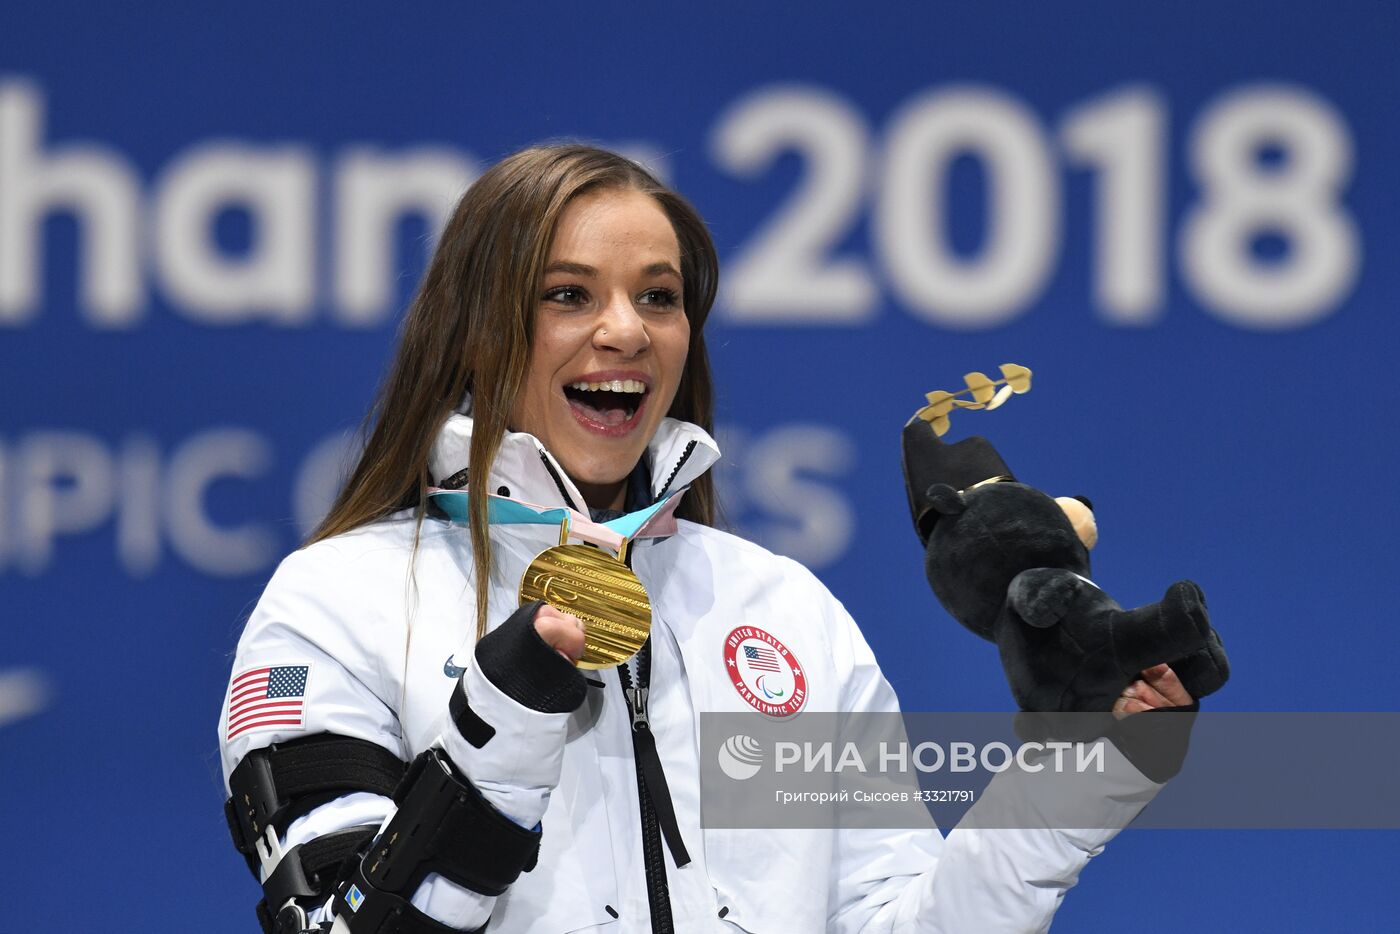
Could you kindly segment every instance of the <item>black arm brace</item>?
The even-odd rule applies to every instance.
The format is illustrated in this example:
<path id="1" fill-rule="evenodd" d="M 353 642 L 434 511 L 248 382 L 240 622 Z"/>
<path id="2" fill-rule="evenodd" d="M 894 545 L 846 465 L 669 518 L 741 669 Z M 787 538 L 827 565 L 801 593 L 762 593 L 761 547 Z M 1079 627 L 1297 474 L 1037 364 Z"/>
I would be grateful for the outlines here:
<path id="1" fill-rule="evenodd" d="M 282 852 L 276 840 L 296 818 L 341 795 L 362 791 L 390 796 L 406 771 L 404 762 L 380 746 L 367 741 L 327 733 L 250 751 L 229 777 L 231 796 L 224 805 L 232 840 L 256 878 L 262 865 L 270 868 L 262 883 L 264 895 L 256 910 L 264 932 L 298 931 L 304 922 L 303 904 L 328 899 L 341 872 L 341 866 L 373 837 L 372 829 L 360 828 L 325 835 Z"/>
<path id="2" fill-rule="evenodd" d="M 322 903 L 334 886 L 336 916 L 345 920 L 354 934 L 437 934 L 452 931 L 413 908 L 409 900 L 427 874 L 436 873 L 463 887 L 488 896 L 498 895 L 536 863 L 541 828 L 525 829 L 496 810 L 438 749 L 422 753 L 405 772 L 403 762 L 372 742 L 325 734 L 250 752 L 230 777 L 231 796 L 225 808 L 234 842 L 256 876 L 260 865 L 273 863 L 263 851 L 277 844 L 264 842 L 268 828 L 281 835 L 294 819 L 337 797 L 358 790 L 392 796 L 399 810 L 376 840 L 367 828 L 326 835 L 286 851 L 267 876 L 258 915 L 266 932 L 298 931 L 296 916 L 301 908 Z M 513 701 L 546 714 L 577 709 L 588 691 L 584 678 L 541 639 L 531 623 L 540 603 L 527 604 L 479 643 L 475 653 L 484 673 Z M 452 722 L 467 741 L 480 749 L 497 731 L 472 711 L 459 681 L 449 705 Z"/>
<path id="3" fill-rule="evenodd" d="M 408 900 L 425 877 L 433 871 L 462 886 L 487 895 L 500 895 L 519 875 L 535 866 L 541 831 L 524 829 L 495 810 L 438 749 L 425 752 L 409 766 L 374 743 L 327 733 L 249 752 L 230 776 L 231 796 L 224 806 L 235 846 L 244 855 L 256 877 L 262 864 L 273 866 L 263 883 L 264 897 L 256 909 L 265 934 L 292 934 L 306 927 L 306 910 L 322 903 L 334 892 L 336 916 L 344 918 L 354 934 L 459 934 L 414 909 Z M 296 818 L 341 795 L 361 790 L 393 797 L 399 809 L 377 840 L 373 829 L 359 828 L 324 835 L 281 852 L 277 839 Z"/>
<path id="4" fill-rule="evenodd" d="M 490 896 L 499 895 L 524 872 L 535 867 L 541 834 L 539 828 L 525 829 L 500 813 L 485 800 L 474 786 L 457 772 L 441 749 L 428 749 L 413 762 L 394 796 L 399 810 L 338 890 L 335 901 L 336 917 L 346 919 L 353 934 L 406 934 L 421 931 L 447 931 L 414 910 L 408 901 L 428 873 L 436 873 L 465 888 Z"/>

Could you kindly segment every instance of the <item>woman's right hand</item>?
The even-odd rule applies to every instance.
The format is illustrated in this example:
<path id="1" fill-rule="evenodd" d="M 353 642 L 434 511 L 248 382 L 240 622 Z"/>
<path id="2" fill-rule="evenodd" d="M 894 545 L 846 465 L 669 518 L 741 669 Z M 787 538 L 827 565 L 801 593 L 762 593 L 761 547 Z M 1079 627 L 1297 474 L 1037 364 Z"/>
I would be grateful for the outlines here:
<path id="1" fill-rule="evenodd" d="M 576 664 L 583 654 L 585 643 L 584 624 L 579 618 L 571 614 L 565 613 L 546 603 L 541 605 L 534 618 L 534 624 L 536 631 L 543 641 L 555 650 L 571 664 Z"/>
<path id="2" fill-rule="evenodd" d="M 583 623 L 576 617 L 540 601 L 533 601 L 521 606 L 500 625 L 486 634 L 476 645 L 474 669 L 512 701 L 534 711 L 547 714 L 571 712 L 582 704 L 587 694 L 587 683 L 575 664 L 584 651 Z"/>

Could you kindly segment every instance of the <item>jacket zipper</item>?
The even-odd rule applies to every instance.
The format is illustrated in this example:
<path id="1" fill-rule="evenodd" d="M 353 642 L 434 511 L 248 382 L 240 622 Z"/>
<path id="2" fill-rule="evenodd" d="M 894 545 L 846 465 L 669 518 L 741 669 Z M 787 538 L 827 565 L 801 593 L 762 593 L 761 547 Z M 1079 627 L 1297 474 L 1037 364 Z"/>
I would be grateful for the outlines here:
<path id="1" fill-rule="evenodd" d="M 619 678 L 630 711 L 642 835 L 642 849 L 652 934 L 675 934 L 663 847 L 663 832 L 667 835 L 677 865 L 687 865 L 689 857 L 679 833 L 673 807 L 650 727 L 648 708 L 650 669 L 650 642 L 644 644 L 637 656 L 637 682 L 635 686 L 628 664 L 618 666 Z M 697 442 L 691 439 L 673 467 L 660 493 L 652 501 L 658 501 L 665 496 L 681 469 L 697 447 Z M 566 502 L 576 508 L 549 456 L 541 449 L 541 459 Z M 658 813 L 653 794 L 662 796 L 665 807 L 664 818 Z M 658 782 L 658 788 L 651 788 L 646 776 L 649 770 Z"/>
<path id="2" fill-rule="evenodd" d="M 687 443 L 687 445 L 684 450 L 661 489 L 660 493 L 656 497 L 656 501 L 664 498 L 681 469 L 697 447 L 698 442 L 693 439 Z"/>
<path id="3" fill-rule="evenodd" d="M 580 512 L 579 507 L 571 498 L 549 455 L 541 448 L 539 454 L 542 462 L 554 482 L 566 504 L 573 509 Z"/>
<path id="4" fill-rule="evenodd" d="M 650 646 L 648 642 L 638 655 L 637 682 L 635 686 L 628 665 L 618 666 L 619 677 L 631 716 L 642 833 L 642 849 L 652 930 L 656 934 L 674 934 L 675 930 L 671 910 L 661 831 L 656 811 L 638 755 L 636 734 L 650 730 L 648 707 Z"/>

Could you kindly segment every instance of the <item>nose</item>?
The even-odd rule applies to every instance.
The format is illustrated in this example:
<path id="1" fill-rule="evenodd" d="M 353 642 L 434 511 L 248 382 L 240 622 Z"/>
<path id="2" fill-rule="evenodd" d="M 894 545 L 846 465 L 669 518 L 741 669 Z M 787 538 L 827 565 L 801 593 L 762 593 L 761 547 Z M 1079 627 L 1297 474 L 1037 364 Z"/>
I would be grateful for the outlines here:
<path id="1" fill-rule="evenodd" d="M 625 293 L 613 297 L 601 312 L 592 338 L 595 349 L 616 352 L 629 359 L 641 356 L 651 345 L 645 322 L 633 304 L 631 297 Z"/>

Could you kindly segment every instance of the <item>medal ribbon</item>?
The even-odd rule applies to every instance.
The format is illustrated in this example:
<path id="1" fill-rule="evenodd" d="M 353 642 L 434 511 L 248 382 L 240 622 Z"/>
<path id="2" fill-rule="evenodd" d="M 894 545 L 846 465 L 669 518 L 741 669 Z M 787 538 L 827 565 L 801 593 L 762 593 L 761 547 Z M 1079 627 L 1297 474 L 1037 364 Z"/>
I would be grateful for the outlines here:
<path id="1" fill-rule="evenodd" d="M 619 552 L 633 539 L 671 535 L 676 531 L 675 508 L 679 505 L 680 490 L 654 504 L 604 523 L 596 523 L 588 516 L 568 507 L 546 507 L 491 494 L 488 503 L 488 521 L 492 524 L 510 525 L 521 524 L 541 524 L 558 526 L 567 521 L 570 534 L 590 543 Z M 453 522 L 468 523 L 468 490 L 430 490 L 427 499 L 442 510 Z"/>
<path id="2" fill-rule="evenodd" d="M 650 631 L 652 609 L 646 589 L 626 562 L 630 546 L 637 536 L 655 537 L 675 532 L 674 509 L 679 500 L 679 491 L 653 505 L 600 524 L 570 508 L 540 506 L 491 495 L 488 501 L 488 522 L 500 525 L 543 524 L 560 526 L 559 545 L 544 550 L 531 561 L 522 578 L 519 591 L 521 606 L 540 599 L 579 618 L 585 626 L 585 648 L 577 666 L 588 669 L 611 667 L 634 655 L 645 643 Z M 469 498 L 467 491 L 431 491 L 428 498 L 456 523 L 467 523 Z M 589 544 L 567 544 L 570 537 L 581 539 Z"/>

